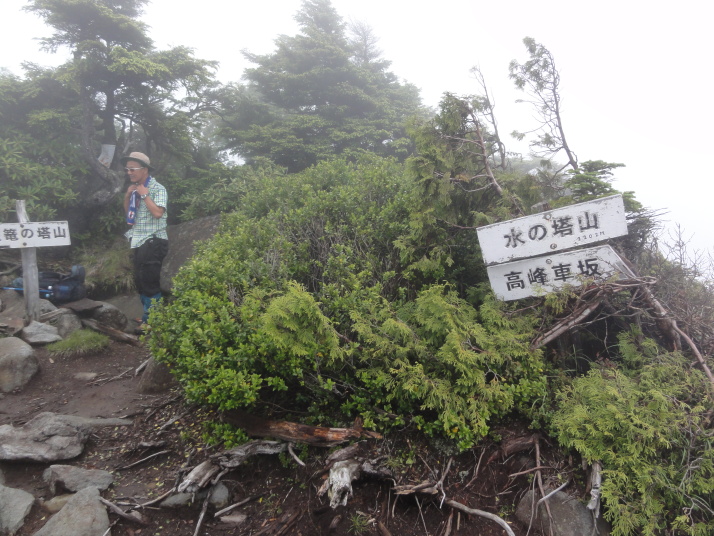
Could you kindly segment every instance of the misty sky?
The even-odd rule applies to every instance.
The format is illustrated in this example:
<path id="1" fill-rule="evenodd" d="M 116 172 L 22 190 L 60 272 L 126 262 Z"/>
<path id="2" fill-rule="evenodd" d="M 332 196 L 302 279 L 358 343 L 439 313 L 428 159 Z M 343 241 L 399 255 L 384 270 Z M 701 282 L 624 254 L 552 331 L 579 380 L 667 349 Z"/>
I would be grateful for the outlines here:
<path id="1" fill-rule="evenodd" d="M 420 87 L 424 103 L 435 108 L 445 91 L 461 95 L 479 91 L 469 71 L 474 66 L 480 66 L 496 104 L 496 114 L 502 134 L 532 126 L 532 110 L 513 101 L 524 96 L 516 91 L 508 77 L 508 64 L 513 58 L 523 62 L 527 56 L 521 39 L 529 35 L 546 46 L 554 56 L 562 78 L 563 118 L 567 139 L 581 161 L 598 159 L 627 165 L 616 173 L 615 188 L 635 191 L 639 200 L 651 209 L 670 212 L 663 218 L 670 227 L 681 223 L 693 249 L 713 251 L 714 233 L 710 232 L 714 174 L 707 158 L 713 142 L 714 100 L 711 94 L 708 67 L 712 51 L 709 26 L 714 18 L 714 4 L 700 0 L 665 3 L 605 0 L 595 3 L 550 0 L 487 2 L 475 0 L 452 0 L 446 3 L 417 3 L 412 0 L 333 0 L 333 4 L 345 21 L 362 21 L 372 26 L 385 59 L 392 61 L 391 72 Z M 301 0 L 276 0 L 248 3 L 219 1 L 153 0 L 146 9 L 143 20 L 152 27 L 150 34 L 159 48 L 178 45 L 193 47 L 198 57 L 220 61 L 219 77 L 223 82 L 238 81 L 247 65 L 240 50 L 262 53 L 272 52 L 274 39 L 281 34 L 293 35 L 298 30 L 292 16 L 300 9 Z M 20 63 L 27 60 L 54 66 L 67 56 L 40 53 L 35 39 L 51 32 L 33 15 L 20 11 L 24 0 L 3 0 L 0 9 L 5 30 L 0 36 L 0 66 L 21 75 Z M 506 138 L 508 150 L 524 152 L 528 147 Z"/>

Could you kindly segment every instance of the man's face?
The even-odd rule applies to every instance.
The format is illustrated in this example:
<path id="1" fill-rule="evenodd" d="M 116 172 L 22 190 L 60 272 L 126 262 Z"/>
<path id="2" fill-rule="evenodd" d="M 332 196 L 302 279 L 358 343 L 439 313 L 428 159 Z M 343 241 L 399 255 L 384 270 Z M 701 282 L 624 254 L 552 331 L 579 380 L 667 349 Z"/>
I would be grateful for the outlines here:
<path id="1" fill-rule="evenodd" d="M 132 183 L 139 183 L 145 181 L 149 174 L 148 168 L 144 167 L 141 163 L 133 160 L 128 160 L 126 164 L 125 169 Z"/>

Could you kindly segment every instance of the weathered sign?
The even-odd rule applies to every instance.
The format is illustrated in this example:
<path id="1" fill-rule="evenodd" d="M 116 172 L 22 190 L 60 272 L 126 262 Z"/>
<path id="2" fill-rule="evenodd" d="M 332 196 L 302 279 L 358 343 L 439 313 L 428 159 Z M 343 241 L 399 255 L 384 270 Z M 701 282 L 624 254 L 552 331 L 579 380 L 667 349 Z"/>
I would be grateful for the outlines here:
<path id="1" fill-rule="evenodd" d="M 12 223 L 0 224 L 0 248 L 34 248 L 38 247 L 70 245 L 70 235 L 67 221 L 57 221 L 53 222 L 38 222 Z"/>
<path id="2" fill-rule="evenodd" d="M 487 266 L 593 244 L 597 242 L 627 234 L 627 228 L 623 198 L 620 194 L 548 211 L 541 213 L 478 228 L 477 232 L 482 251 L 484 261 Z"/>
<path id="3" fill-rule="evenodd" d="M 520 299 L 552 292 L 566 285 L 579 286 L 584 282 L 602 282 L 612 278 L 634 278 L 633 274 L 611 247 L 607 246 L 587 248 L 526 259 L 487 267 L 490 283 L 497 297 L 505 301 Z"/>

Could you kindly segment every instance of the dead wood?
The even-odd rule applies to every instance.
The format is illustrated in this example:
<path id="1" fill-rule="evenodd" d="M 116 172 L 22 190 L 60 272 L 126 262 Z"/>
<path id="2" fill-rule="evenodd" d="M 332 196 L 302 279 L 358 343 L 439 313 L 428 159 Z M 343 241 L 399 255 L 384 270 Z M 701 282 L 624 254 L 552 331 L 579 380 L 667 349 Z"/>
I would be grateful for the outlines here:
<path id="1" fill-rule="evenodd" d="M 94 330 L 107 335 L 111 338 L 118 341 L 138 346 L 140 342 L 139 338 L 133 335 L 120 331 L 91 319 L 82 319 L 82 324 Z"/>
<path id="2" fill-rule="evenodd" d="M 249 436 L 262 437 L 269 437 L 286 441 L 302 442 L 313 446 L 328 447 L 334 446 L 348 441 L 365 437 L 378 439 L 382 438 L 380 434 L 362 429 L 361 422 L 356 421 L 352 428 L 339 428 L 317 427 L 286 421 L 269 420 L 237 410 L 232 410 L 222 415 L 225 421 L 244 430 Z"/>
<path id="3" fill-rule="evenodd" d="M 100 496 L 99 499 L 103 504 L 109 508 L 111 512 L 119 516 L 124 519 L 144 526 L 149 525 L 141 516 L 138 512 L 134 512 L 135 515 L 130 514 L 125 512 L 120 508 L 116 505 Z"/>
<path id="4" fill-rule="evenodd" d="M 263 440 L 254 440 L 229 450 L 214 455 L 194 468 L 177 487 L 178 492 L 194 493 L 204 487 L 215 478 L 214 485 L 225 472 L 237 467 L 250 457 L 259 454 L 275 454 L 287 451 L 287 443 Z"/>
<path id="5" fill-rule="evenodd" d="M 148 456 L 133 463 L 114 469 L 117 471 L 125 470 L 136 466 L 146 462 L 147 461 L 154 458 L 164 454 L 170 453 L 170 450 L 165 450 L 158 452 Z"/>
<path id="6" fill-rule="evenodd" d="M 326 492 L 330 500 L 330 508 L 335 508 L 346 505 L 347 501 L 352 495 L 351 483 L 365 475 L 381 479 L 392 478 L 392 473 L 386 468 L 381 466 L 382 457 L 368 459 L 363 450 L 365 441 L 337 451 L 329 456 L 326 461 L 329 468 L 329 474 L 318 491 L 318 496 L 323 496 Z"/>
<path id="7" fill-rule="evenodd" d="M 505 521 L 493 514 L 480 510 L 471 508 L 453 500 L 446 500 L 445 504 L 455 509 L 471 515 L 476 515 L 494 521 L 502 527 L 509 536 L 515 536 L 515 534 Z"/>
<path id="8" fill-rule="evenodd" d="M 538 349 L 559 337 L 570 330 L 574 326 L 578 325 L 598 309 L 603 300 L 602 296 L 590 302 L 582 304 L 578 307 L 569 315 L 565 318 L 560 320 L 548 331 L 534 340 L 531 345 L 531 349 Z"/>
<path id="9" fill-rule="evenodd" d="M 516 436 L 505 439 L 501 444 L 498 450 L 491 455 L 487 461 L 488 465 L 499 457 L 506 458 L 513 454 L 527 450 L 533 447 L 537 441 L 539 436 L 537 433 L 524 436 Z"/>
<path id="10" fill-rule="evenodd" d="M 239 507 L 260 497 L 260 495 L 248 497 L 215 513 L 213 518 L 218 518 L 233 510 L 234 509 Z"/>
<path id="11" fill-rule="evenodd" d="M 381 521 L 377 521 L 377 528 L 381 536 L 392 536 L 390 532 L 386 527 Z"/>

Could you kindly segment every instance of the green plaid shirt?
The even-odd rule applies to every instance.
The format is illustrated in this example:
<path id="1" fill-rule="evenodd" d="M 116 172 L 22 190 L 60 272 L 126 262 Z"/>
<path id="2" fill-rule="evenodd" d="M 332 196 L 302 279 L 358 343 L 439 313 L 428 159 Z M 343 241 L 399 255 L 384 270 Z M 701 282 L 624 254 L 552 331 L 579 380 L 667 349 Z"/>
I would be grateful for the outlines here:
<path id="1" fill-rule="evenodd" d="M 159 218 L 153 217 L 143 201 L 139 201 L 136 216 L 135 223 L 132 227 L 125 235 L 129 240 L 131 248 L 136 248 L 140 246 L 149 238 L 153 236 L 165 239 L 169 239 L 166 231 L 167 223 L 167 201 L 168 197 L 165 187 L 151 177 L 148 185 L 149 195 L 156 205 L 165 209 L 163 215 Z"/>

